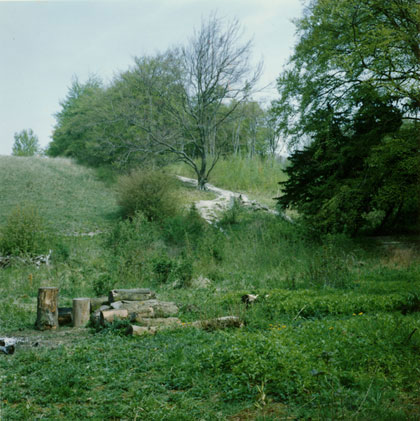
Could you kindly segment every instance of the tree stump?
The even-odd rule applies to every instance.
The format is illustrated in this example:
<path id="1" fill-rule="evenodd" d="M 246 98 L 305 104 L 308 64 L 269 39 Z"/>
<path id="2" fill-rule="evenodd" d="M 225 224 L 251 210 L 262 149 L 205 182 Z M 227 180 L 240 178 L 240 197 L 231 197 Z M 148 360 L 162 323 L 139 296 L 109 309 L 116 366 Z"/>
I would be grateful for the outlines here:
<path id="1" fill-rule="evenodd" d="M 73 327 L 84 327 L 89 322 L 90 316 L 90 298 L 73 298 L 73 308 L 72 312 L 73 320 Z"/>
<path id="2" fill-rule="evenodd" d="M 36 328 L 40 330 L 56 329 L 58 326 L 58 299 L 59 289 L 56 287 L 42 287 L 38 290 L 37 313 L 37 319 L 35 325 Z"/>

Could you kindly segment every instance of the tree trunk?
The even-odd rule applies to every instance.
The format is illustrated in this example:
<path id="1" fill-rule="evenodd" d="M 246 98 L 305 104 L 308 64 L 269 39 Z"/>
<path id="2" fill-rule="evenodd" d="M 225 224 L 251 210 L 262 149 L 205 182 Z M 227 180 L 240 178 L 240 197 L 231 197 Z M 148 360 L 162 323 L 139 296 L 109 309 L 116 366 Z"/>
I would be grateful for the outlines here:
<path id="1" fill-rule="evenodd" d="M 90 315 L 90 298 L 73 298 L 73 309 L 72 313 L 73 319 L 73 327 L 82 327 L 86 326 L 89 321 Z"/>
<path id="2" fill-rule="evenodd" d="M 37 329 L 41 330 L 56 329 L 58 326 L 58 299 L 59 289 L 56 287 L 42 287 L 38 290 L 37 313 L 37 319 L 35 325 Z"/>
<path id="3" fill-rule="evenodd" d="M 60 326 L 72 324 L 72 308 L 70 307 L 65 307 L 63 308 L 58 308 L 58 322 Z"/>
<path id="4" fill-rule="evenodd" d="M 148 300 L 155 297 L 155 293 L 149 289 L 145 288 L 138 288 L 136 289 L 117 289 L 110 291 L 109 296 L 109 303 L 113 303 L 113 302 L 125 300 L 130 301 L 143 301 Z"/>

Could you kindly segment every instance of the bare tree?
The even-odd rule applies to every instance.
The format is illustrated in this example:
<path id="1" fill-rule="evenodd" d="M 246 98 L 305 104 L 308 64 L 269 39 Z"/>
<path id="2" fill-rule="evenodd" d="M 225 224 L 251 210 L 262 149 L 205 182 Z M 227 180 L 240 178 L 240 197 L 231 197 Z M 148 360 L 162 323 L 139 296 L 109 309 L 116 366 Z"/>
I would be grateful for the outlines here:
<path id="1" fill-rule="evenodd" d="M 199 31 L 195 32 L 188 45 L 182 49 L 181 60 L 184 90 L 183 107 L 185 119 L 181 119 L 185 132 L 185 136 L 199 162 L 198 164 L 189 156 L 184 158 L 181 154 L 181 159 L 193 168 L 197 176 L 199 188 L 204 189 L 209 175 L 219 159 L 221 150 L 217 137 L 217 132 L 221 125 L 230 119 L 237 118 L 236 108 L 253 94 L 262 69 L 262 62 L 254 67 L 250 64 L 251 41 L 241 43 L 242 30 L 237 19 L 224 25 L 223 20 L 213 14 L 207 21 L 203 22 Z M 210 145 L 213 140 L 214 154 L 209 153 Z M 235 105 L 230 107 L 226 106 L 228 102 Z"/>

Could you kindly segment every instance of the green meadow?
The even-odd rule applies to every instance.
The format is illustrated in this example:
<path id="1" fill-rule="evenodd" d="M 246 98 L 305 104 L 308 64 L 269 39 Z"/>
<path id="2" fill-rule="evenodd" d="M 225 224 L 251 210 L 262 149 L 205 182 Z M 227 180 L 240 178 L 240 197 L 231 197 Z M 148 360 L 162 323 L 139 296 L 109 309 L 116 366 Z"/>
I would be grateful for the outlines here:
<path id="1" fill-rule="evenodd" d="M 192 205 L 196 200 L 213 199 L 213 193 L 201 192 L 176 182 L 174 188 L 176 212 L 160 220 L 147 219 L 140 212 L 130 219 L 122 219 L 114 180 L 105 182 L 98 172 L 62 158 L 0 157 L 0 244 L 14 227 L 9 216 L 30 209 L 43 227 L 42 244 L 46 252 L 51 249 L 51 264 L 39 266 L 19 260 L 0 270 L 0 337 L 28 337 L 27 343 L 18 345 L 14 355 L 0 355 L 0 420 L 8 420 L 256 420 L 419 420 L 420 412 L 420 252 L 412 240 L 361 238 L 352 239 L 339 235 L 320 235 L 267 212 L 248 210 L 237 204 L 222 214 L 218 223 L 210 225 L 202 220 Z M 146 287 L 155 290 L 159 298 L 177 302 L 184 327 L 139 338 L 124 335 L 124 321 L 102 329 L 88 328 L 83 334 L 68 327 L 44 334 L 34 331 L 38 287 L 55 286 L 60 287 L 60 306 L 70 306 L 73 297 L 99 296 L 114 288 Z M 273 198 L 279 194 L 277 182 L 285 178 L 280 163 L 234 158 L 219 162 L 210 181 L 217 186 L 242 192 L 274 208 Z M 230 315 L 242 317 L 243 328 L 208 331 L 189 326 L 195 320 Z M 256 302 L 248 306 L 240 301 L 243 294 L 258 294 Z M 167 173 L 189 175 L 177 166 L 169 167 Z M 53 334 L 66 333 L 66 340 L 57 340 Z"/>

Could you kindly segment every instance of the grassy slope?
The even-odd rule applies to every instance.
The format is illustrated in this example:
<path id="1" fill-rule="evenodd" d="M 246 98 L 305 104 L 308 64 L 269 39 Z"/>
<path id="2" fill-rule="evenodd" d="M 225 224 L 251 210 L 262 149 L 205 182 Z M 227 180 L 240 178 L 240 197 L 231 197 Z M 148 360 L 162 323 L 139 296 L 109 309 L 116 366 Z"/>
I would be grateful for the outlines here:
<path id="1" fill-rule="evenodd" d="M 22 157 L 0 156 L 0 220 L 5 219 L 14 206 L 34 205 L 54 230 L 64 233 L 96 231 L 109 224 L 109 219 L 116 210 L 115 198 L 108 189 L 104 188 L 103 184 L 96 179 L 93 171 L 77 165 L 70 160 L 57 158 L 53 159 L 36 157 Z"/>
<path id="2" fill-rule="evenodd" d="M 195 272 L 211 279 L 211 286 L 205 289 L 193 288 L 176 289 L 151 283 L 140 285 L 155 287 L 160 297 L 171 299 L 183 306 L 181 317 L 184 322 L 213 315 L 240 314 L 247 322 L 245 329 L 226 332 L 204 332 L 189 328 L 140 339 L 121 337 L 112 332 L 94 335 L 86 340 L 54 349 L 43 348 L 19 349 L 14 356 L 0 356 L 0 420 L 52 419 L 223 420 L 236 413 L 230 420 L 320 419 L 347 419 L 372 420 L 419 419 L 420 327 L 418 292 L 420 288 L 419 254 L 410 249 L 389 248 L 383 251 L 368 253 L 348 241 L 331 241 L 319 249 L 301 241 L 294 228 L 268 215 L 238 214 L 236 223 L 226 227 L 220 259 L 196 256 Z M 94 174 L 67 161 L 32 159 L 24 160 L 6 157 L 0 159 L 0 170 L 15 180 L 16 189 L 2 187 L 1 215 L 6 215 L 20 200 L 38 203 L 42 212 L 59 232 L 106 229 L 114 223 L 107 217 L 117 210 L 111 192 L 95 179 Z M 11 330 L 30 329 L 35 318 L 37 288 L 41 285 L 60 286 L 60 305 L 69 305 L 72 297 L 93 295 L 92 283 L 106 272 L 102 235 L 94 237 L 62 237 L 63 247 L 69 254 L 68 259 L 58 259 L 50 268 L 25 265 L 0 270 L 0 334 Z M 253 184 L 249 171 L 222 186 L 236 190 L 242 181 L 243 191 Z M 240 302 L 241 295 L 250 292 L 266 297 L 247 310 Z M 343 288 L 323 287 L 323 282 L 338 281 L 345 283 Z M 118 279 L 119 286 L 130 287 L 139 286 L 133 281 Z M 24 186 L 30 180 L 39 192 L 34 194 Z M 271 187 L 260 189 L 270 198 Z M 270 186 L 270 176 L 261 181 L 263 185 Z M 194 193 L 189 189 L 185 195 L 193 199 Z M 61 179 L 52 174 L 65 174 Z"/>

